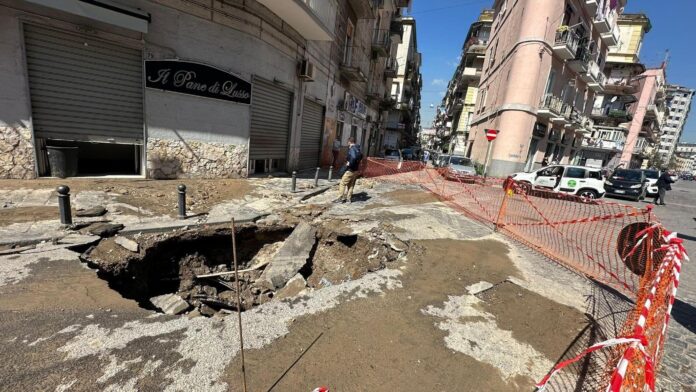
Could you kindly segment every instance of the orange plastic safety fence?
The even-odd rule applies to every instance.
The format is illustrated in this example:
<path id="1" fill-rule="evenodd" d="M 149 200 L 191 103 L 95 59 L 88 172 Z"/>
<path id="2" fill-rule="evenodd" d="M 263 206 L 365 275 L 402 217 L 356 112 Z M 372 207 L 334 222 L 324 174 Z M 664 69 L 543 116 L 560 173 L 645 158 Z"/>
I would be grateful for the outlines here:
<path id="1" fill-rule="evenodd" d="M 635 308 L 628 316 L 621 330 L 621 337 L 634 336 L 632 341 L 645 340 L 645 347 L 627 343 L 609 345 L 604 368 L 594 368 L 597 374 L 591 377 L 604 391 L 610 383 L 616 383 L 617 365 L 622 361 L 626 362 L 625 375 L 616 391 L 643 391 L 646 385 L 650 387 L 655 368 L 660 359 L 669 312 L 675 289 L 676 262 L 664 259 L 669 253 L 669 240 L 649 209 L 640 209 L 618 203 L 591 199 L 539 189 L 507 179 L 483 178 L 478 176 L 464 175 L 448 168 L 431 168 L 420 162 L 403 162 L 369 158 L 363 164 L 363 176 L 399 183 L 417 185 L 437 196 L 440 200 L 464 214 L 497 230 L 563 264 L 615 288 L 636 302 Z M 636 327 L 643 322 L 639 340 L 636 336 Z M 652 306 L 645 310 L 645 303 Z"/>

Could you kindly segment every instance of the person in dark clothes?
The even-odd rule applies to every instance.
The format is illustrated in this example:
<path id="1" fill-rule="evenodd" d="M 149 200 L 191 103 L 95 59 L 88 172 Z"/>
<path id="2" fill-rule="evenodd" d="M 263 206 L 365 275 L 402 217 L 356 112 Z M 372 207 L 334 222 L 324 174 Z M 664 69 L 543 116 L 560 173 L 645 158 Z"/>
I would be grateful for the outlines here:
<path id="1" fill-rule="evenodd" d="M 655 197 L 654 204 L 659 205 L 665 206 L 664 198 L 666 191 L 671 191 L 671 186 L 670 184 L 674 183 L 667 171 L 663 171 L 658 179 L 656 184 L 658 188 L 658 193 Z"/>
<path id="2" fill-rule="evenodd" d="M 339 198 L 333 201 L 336 203 L 352 202 L 352 197 L 355 184 L 360 174 L 359 170 L 360 162 L 363 157 L 359 147 L 355 142 L 355 137 L 350 137 L 348 141 L 349 147 L 345 166 L 341 169 L 343 172 L 339 186 Z"/>

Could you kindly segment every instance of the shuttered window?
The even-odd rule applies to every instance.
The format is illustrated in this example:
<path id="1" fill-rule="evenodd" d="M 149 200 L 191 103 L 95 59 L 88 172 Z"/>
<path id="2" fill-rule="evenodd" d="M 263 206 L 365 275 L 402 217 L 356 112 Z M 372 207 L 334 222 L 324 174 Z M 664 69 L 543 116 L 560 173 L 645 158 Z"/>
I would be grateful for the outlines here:
<path id="1" fill-rule="evenodd" d="M 143 126 L 142 51 L 103 41 L 90 37 L 27 24 L 24 26 L 26 53 L 34 130 L 37 137 L 68 140 L 119 142 L 141 144 L 144 137 Z"/>
<path id="2" fill-rule="evenodd" d="M 268 82 L 256 78 L 253 84 L 250 141 L 250 159 L 254 160 L 267 159 L 286 159 L 287 155 L 292 103 L 292 92 Z"/>
<path id="3" fill-rule="evenodd" d="M 305 99 L 302 118 L 301 141 L 298 168 L 303 169 L 314 168 L 318 166 L 321 150 L 324 107 L 314 102 Z"/>

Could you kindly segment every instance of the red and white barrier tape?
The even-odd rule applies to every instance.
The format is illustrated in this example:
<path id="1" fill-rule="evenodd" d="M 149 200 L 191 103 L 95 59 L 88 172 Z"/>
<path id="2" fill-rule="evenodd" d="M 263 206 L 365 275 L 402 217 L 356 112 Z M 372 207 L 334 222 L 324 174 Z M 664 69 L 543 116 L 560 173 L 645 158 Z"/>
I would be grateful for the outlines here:
<path id="1" fill-rule="evenodd" d="M 610 383 L 607 387 L 607 392 L 620 392 L 630 362 L 638 352 L 645 357 L 645 382 L 650 391 L 655 391 L 655 357 L 659 351 L 660 343 L 664 338 L 670 317 L 672 307 L 678 286 L 682 260 L 689 260 L 681 241 L 676 234 L 663 231 L 666 244 L 657 251 L 667 250 L 667 253 L 651 287 L 648 297 L 642 307 L 640 315 L 635 327 L 633 336 L 611 339 L 593 345 L 575 357 L 557 364 L 540 382 L 536 384 L 539 392 L 543 391 L 554 374 L 571 364 L 576 362 L 592 352 L 608 347 L 624 344 L 630 344 L 620 359 L 614 372 Z M 652 354 L 648 352 L 649 344 L 645 335 L 645 325 L 659 285 L 666 271 L 671 267 L 673 271 L 672 280 L 672 289 L 669 293 L 669 303 L 665 314 L 665 318 L 659 339 Z M 638 233 L 643 240 L 658 227 L 654 225 Z M 640 241 L 634 246 L 634 250 L 641 242 Z"/>

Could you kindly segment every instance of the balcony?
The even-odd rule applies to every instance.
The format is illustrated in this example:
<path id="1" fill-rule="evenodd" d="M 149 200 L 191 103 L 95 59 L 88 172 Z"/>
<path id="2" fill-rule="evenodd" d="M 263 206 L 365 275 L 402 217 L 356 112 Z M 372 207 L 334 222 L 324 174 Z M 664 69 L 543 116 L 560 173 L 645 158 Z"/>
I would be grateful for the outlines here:
<path id="1" fill-rule="evenodd" d="M 391 31 L 388 29 L 378 29 L 373 31 L 372 44 L 371 42 L 372 52 L 379 57 L 385 57 L 390 54 L 392 42 L 391 37 Z"/>
<path id="2" fill-rule="evenodd" d="M 572 110 L 572 106 L 565 103 L 558 97 L 551 94 L 546 94 L 542 99 L 536 114 L 541 117 L 550 119 L 552 122 L 565 124 L 570 121 Z"/>
<path id="3" fill-rule="evenodd" d="M 384 76 L 387 78 L 393 78 L 397 76 L 398 70 L 398 61 L 394 58 L 391 57 L 387 59 L 386 66 L 384 72 Z"/>
<path id="4" fill-rule="evenodd" d="M 368 59 L 361 47 L 357 46 L 351 46 L 346 48 L 340 67 L 340 72 L 342 76 L 350 81 L 359 82 L 367 82 L 368 67 Z"/>
<path id="5" fill-rule="evenodd" d="M 287 0 L 283 1 L 271 0 L 257 0 L 269 9 L 299 33 L 307 40 L 328 41 L 334 41 L 334 32 L 336 13 L 336 5 L 334 1 L 320 0 Z"/>
<path id="6" fill-rule="evenodd" d="M 570 120 L 566 125 L 565 123 L 565 128 L 570 130 L 574 130 L 577 132 L 590 132 L 591 128 L 591 120 L 586 116 L 573 108 L 571 108 L 571 112 L 569 120 Z"/>
<path id="7" fill-rule="evenodd" d="M 588 69 L 586 73 L 580 74 L 580 78 L 587 83 L 589 88 L 596 92 L 600 92 L 603 91 L 606 81 L 606 77 L 599 67 L 595 61 L 591 60 L 589 64 Z"/>
<path id="8" fill-rule="evenodd" d="M 384 84 L 377 80 L 373 80 L 368 86 L 366 93 L 366 98 L 368 102 L 373 102 L 381 100 L 385 93 L 384 88 Z"/>
<path id="9" fill-rule="evenodd" d="M 481 76 L 482 72 L 480 69 L 473 67 L 466 67 L 462 70 L 461 75 L 461 80 L 464 81 L 468 81 L 479 80 Z"/>
<path id="10" fill-rule="evenodd" d="M 355 13 L 358 19 L 374 19 L 373 6 L 370 0 L 348 0 L 348 2 Z M 319 1 L 328 1 L 326 0 L 316 0 Z M 273 1 L 279 1 L 277 0 L 270 0 Z"/>
<path id="11" fill-rule="evenodd" d="M 579 47 L 574 58 L 568 62 L 568 66 L 574 71 L 579 74 L 586 73 L 589 69 L 591 58 L 588 48 L 584 47 Z"/>
<path id="12" fill-rule="evenodd" d="M 650 149 L 650 145 L 649 141 L 645 138 L 641 137 L 639 137 L 635 145 L 633 150 L 633 154 L 638 155 L 646 155 L 648 154 Z"/>
<path id="13" fill-rule="evenodd" d="M 591 113 L 593 117 L 599 120 L 610 120 L 614 122 L 622 123 L 627 122 L 632 120 L 632 115 L 628 111 L 624 105 L 610 105 L 597 108 L 593 108 Z"/>
<path id="14" fill-rule="evenodd" d="M 480 39 L 476 37 L 471 37 L 467 42 L 464 47 L 464 54 L 479 54 L 484 55 L 489 40 Z"/>
<path id="15" fill-rule="evenodd" d="M 402 44 L 403 34 L 403 24 L 398 22 L 399 21 L 392 21 L 390 24 L 390 33 L 395 41 L 400 44 L 401 42 Z"/>
<path id="16" fill-rule="evenodd" d="M 396 101 L 398 97 L 394 95 L 389 95 L 385 94 L 379 104 L 381 110 L 384 110 L 393 109 L 395 105 Z"/>
<path id="17" fill-rule="evenodd" d="M 619 44 L 620 36 L 620 30 L 616 24 L 614 25 L 613 25 L 610 32 L 604 34 L 600 34 L 600 36 L 602 40 L 606 45 L 610 47 L 615 46 Z"/>
<path id="18" fill-rule="evenodd" d="M 606 34 L 611 32 L 613 27 L 616 23 L 616 12 L 612 10 L 608 14 L 604 15 L 595 15 L 593 23 L 596 31 L 602 34 Z"/>
<path id="19" fill-rule="evenodd" d="M 640 85 L 639 81 L 632 78 L 631 77 L 619 76 L 618 77 L 616 73 L 612 73 L 605 83 L 604 87 L 604 91 L 609 94 L 616 95 L 629 95 L 637 93 L 639 91 Z"/>
<path id="20" fill-rule="evenodd" d="M 564 31 L 558 31 L 557 30 L 553 47 L 553 52 L 560 58 L 564 60 L 569 60 L 575 58 L 578 47 L 579 41 L 579 37 L 573 31 L 569 30 Z"/>
<path id="21" fill-rule="evenodd" d="M 596 14 L 596 13 L 598 6 L 598 1 L 596 0 L 586 0 L 585 3 L 585 5 L 587 9 L 589 14 L 592 15 Z"/>
<path id="22" fill-rule="evenodd" d="M 607 150 L 613 152 L 622 152 L 625 144 L 625 136 L 623 140 L 618 141 L 614 140 L 598 139 L 595 138 L 587 137 L 583 138 L 582 145 L 585 149 L 602 150 Z"/>

